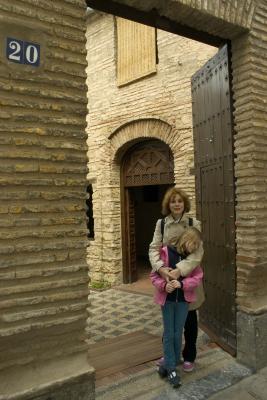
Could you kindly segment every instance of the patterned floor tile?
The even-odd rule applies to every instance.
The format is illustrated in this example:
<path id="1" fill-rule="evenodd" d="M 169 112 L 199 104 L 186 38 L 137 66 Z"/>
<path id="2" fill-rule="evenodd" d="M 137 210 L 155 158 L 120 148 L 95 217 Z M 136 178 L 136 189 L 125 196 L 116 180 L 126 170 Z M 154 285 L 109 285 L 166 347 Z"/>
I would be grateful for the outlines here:
<path id="1" fill-rule="evenodd" d="M 162 335 L 162 327 L 160 307 L 153 303 L 153 298 L 145 295 L 129 293 L 115 289 L 109 289 L 103 292 L 92 291 L 89 296 L 90 302 L 88 325 L 86 331 L 89 336 L 88 343 L 93 343 L 105 338 L 113 337 L 132 332 L 142 330 L 157 335 Z"/>

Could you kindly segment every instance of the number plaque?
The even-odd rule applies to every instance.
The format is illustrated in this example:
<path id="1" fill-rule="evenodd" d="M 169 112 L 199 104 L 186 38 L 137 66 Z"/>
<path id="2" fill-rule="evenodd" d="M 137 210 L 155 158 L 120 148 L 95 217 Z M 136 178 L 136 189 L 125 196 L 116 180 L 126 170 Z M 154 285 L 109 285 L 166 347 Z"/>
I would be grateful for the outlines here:
<path id="1" fill-rule="evenodd" d="M 40 64 L 40 45 L 38 44 L 24 41 L 13 38 L 7 37 L 6 44 L 6 56 L 9 61 L 21 64 L 32 65 L 30 66 L 38 67 Z"/>

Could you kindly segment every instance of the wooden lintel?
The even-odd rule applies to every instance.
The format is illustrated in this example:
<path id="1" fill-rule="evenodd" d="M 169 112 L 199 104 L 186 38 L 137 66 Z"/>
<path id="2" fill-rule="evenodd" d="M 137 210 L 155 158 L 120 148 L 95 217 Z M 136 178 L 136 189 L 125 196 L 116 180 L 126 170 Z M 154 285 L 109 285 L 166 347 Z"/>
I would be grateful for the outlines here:
<path id="1" fill-rule="evenodd" d="M 214 36 L 205 32 L 194 29 L 172 20 L 163 16 L 159 15 L 156 9 L 153 9 L 149 11 L 142 11 L 126 5 L 117 2 L 112 0 L 86 0 L 87 6 L 93 9 L 101 11 L 137 22 L 179 35 L 184 37 L 217 47 L 220 47 L 227 41 L 219 37 Z"/>

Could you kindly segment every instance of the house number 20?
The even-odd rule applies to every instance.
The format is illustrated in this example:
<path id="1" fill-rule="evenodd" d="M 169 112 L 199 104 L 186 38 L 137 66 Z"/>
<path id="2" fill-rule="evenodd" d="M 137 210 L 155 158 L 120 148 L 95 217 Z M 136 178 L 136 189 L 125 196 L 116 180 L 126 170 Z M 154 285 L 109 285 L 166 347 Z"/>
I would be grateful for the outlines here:
<path id="1" fill-rule="evenodd" d="M 12 38 L 8 37 L 6 43 L 6 56 L 9 61 L 21 64 L 31 65 L 37 67 L 40 63 L 40 44 L 32 43 Z"/>

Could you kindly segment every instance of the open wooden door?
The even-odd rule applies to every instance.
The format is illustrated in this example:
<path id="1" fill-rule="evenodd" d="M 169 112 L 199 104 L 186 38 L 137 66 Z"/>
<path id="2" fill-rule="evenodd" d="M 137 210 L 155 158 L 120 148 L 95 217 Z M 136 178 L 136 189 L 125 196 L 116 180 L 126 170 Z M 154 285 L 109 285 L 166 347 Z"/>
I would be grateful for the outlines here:
<path id="1" fill-rule="evenodd" d="M 205 253 L 203 262 L 204 270 L 204 284 L 206 296 L 206 300 L 200 312 L 200 319 L 207 331 L 213 335 L 219 344 L 233 354 L 236 350 L 236 274 L 235 259 L 236 255 L 235 242 L 235 198 L 233 160 L 233 130 L 228 49 L 226 44 L 221 50 L 198 71 L 192 78 L 193 125 L 195 156 L 196 186 L 197 217 L 201 219 Z"/>
<path id="2" fill-rule="evenodd" d="M 135 215 L 134 198 L 134 194 L 131 188 L 125 188 L 125 252 L 126 260 L 125 267 L 126 269 L 124 274 L 127 278 L 127 283 L 131 283 L 137 281 L 137 275 L 136 252 L 135 227 Z"/>

